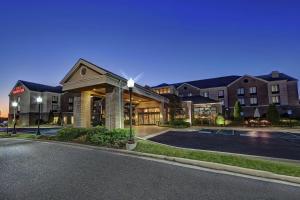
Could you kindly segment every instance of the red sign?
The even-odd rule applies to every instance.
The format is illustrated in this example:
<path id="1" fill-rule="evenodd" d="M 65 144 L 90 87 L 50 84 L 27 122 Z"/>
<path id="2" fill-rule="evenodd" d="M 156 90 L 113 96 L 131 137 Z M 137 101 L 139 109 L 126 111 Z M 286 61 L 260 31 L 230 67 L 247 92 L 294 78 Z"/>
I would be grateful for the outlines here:
<path id="1" fill-rule="evenodd" d="M 24 92 L 25 91 L 24 87 L 20 86 L 18 86 L 14 88 L 12 92 L 14 94 L 20 94 Z"/>

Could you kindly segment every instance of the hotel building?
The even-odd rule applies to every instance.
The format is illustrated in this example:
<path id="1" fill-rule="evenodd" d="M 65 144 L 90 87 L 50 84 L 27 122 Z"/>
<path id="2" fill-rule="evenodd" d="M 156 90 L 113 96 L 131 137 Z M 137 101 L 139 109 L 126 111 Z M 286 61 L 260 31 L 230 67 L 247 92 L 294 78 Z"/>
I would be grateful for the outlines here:
<path id="1" fill-rule="evenodd" d="M 212 121 L 220 112 L 228 117 L 231 115 L 235 102 L 239 100 L 243 109 L 243 113 L 245 117 L 253 117 L 255 111 L 257 108 L 262 118 L 266 113 L 269 104 L 276 104 L 281 115 L 291 111 L 293 116 L 300 116 L 300 112 L 298 90 L 298 80 L 285 74 L 274 71 L 270 74 L 259 76 L 252 76 L 248 75 L 240 76 L 230 76 L 169 84 L 164 83 L 154 87 L 146 87 L 136 84 L 133 90 L 133 120 L 135 125 L 155 125 L 163 123 L 170 120 L 169 112 L 170 94 L 181 99 L 183 111 L 182 116 L 188 121 L 192 123 L 193 119 L 202 118 L 206 118 Z M 83 59 L 79 59 L 76 63 L 61 81 L 59 86 L 54 87 L 25 81 L 18 81 L 12 90 L 9 95 L 9 121 L 12 122 L 14 109 L 11 105 L 13 101 L 18 101 L 18 107 L 16 108 L 17 118 L 17 124 L 23 126 L 28 126 L 36 124 L 39 114 L 36 99 L 40 95 L 43 99 L 41 108 L 43 122 L 60 123 L 64 125 L 72 125 L 76 127 L 88 127 L 98 125 L 105 125 L 108 129 L 117 128 L 122 128 L 128 122 L 129 116 L 129 93 L 126 79 L 107 70 Z"/>

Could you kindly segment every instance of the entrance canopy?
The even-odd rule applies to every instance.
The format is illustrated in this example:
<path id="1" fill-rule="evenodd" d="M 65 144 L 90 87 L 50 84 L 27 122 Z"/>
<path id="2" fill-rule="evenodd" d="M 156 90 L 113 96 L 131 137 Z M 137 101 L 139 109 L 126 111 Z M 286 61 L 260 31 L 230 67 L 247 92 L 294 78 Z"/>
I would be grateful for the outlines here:
<path id="1" fill-rule="evenodd" d="M 129 92 L 127 86 L 127 79 L 113 73 L 87 61 L 80 58 L 78 61 L 63 79 L 60 83 L 63 87 L 63 91 L 79 94 L 74 97 L 74 108 L 73 112 L 74 118 L 74 125 L 78 127 L 87 127 L 91 126 L 94 117 L 93 104 L 101 104 L 101 109 L 96 109 L 102 111 L 102 102 L 104 102 L 103 109 L 105 113 L 98 113 L 105 116 L 105 126 L 110 129 L 115 128 L 122 128 L 124 125 L 124 120 L 126 111 L 124 111 L 124 107 L 129 100 Z M 133 90 L 133 103 L 137 111 L 144 112 L 151 108 L 155 108 L 158 110 L 158 114 L 155 119 L 150 122 L 159 120 L 162 121 L 165 115 L 164 112 L 164 104 L 168 103 L 168 99 L 156 93 L 149 89 L 135 83 Z M 135 113 L 136 121 L 145 121 L 142 119 L 138 118 L 139 113 Z M 100 100 L 105 98 L 105 101 Z"/>

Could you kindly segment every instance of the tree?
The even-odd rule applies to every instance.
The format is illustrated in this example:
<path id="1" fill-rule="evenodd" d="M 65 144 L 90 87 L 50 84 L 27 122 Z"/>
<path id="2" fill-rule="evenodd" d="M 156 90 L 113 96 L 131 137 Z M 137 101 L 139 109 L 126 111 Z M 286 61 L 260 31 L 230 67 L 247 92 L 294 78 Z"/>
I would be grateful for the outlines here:
<path id="1" fill-rule="evenodd" d="M 50 110 L 48 118 L 48 123 L 50 124 L 54 122 L 54 114 L 52 110 Z"/>
<path id="2" fill-rule="evenodd" d="M 280 115 L 277 109 L 275 104 L 270 104 L 267 111 L 267 119 L 273 124 L 274 124 L 278 123 L 280 119 Z"/>
<path id="3" fill-rule="evenodd" d="M 234 120 L 239 121 L 241 120 L 241 116 L 242 108 L 239 101 L 236 101 L 234 107 L 234 113 L 233 114 Z"/>
<path id="4" fill-rule="evenodd" d="M 173 120 L 177 117 L 175 116 L 181 113 L 183 109 L 182 107 L 182 103 L 181 99 L 177 95 L 171 94 L 165 94 L 164 96 L 168 98 L 169 100 L 169 107 L 170 121 L 175 121 Z"/>

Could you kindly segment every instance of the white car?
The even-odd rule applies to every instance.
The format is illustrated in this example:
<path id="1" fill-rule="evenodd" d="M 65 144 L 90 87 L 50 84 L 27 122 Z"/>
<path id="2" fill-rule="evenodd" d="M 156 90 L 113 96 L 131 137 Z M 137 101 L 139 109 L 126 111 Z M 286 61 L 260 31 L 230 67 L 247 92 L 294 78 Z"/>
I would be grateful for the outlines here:
<path id="1" fill-rule="evenodd" d="M 8 123 L 8 121 L 4 121 L 0 123 L 0 127 L 6 127 Z"/>

